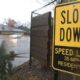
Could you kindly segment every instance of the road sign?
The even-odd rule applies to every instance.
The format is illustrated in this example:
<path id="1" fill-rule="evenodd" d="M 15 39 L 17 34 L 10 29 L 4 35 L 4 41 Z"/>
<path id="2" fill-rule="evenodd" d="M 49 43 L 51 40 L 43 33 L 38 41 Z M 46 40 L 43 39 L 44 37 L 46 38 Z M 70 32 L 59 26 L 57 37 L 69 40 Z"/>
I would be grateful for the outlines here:
<path id="1" fill-rule="evenodd" d="M 74 74 L 80 76 L 80 2 L 73 2 L 71 3 L 62 4 L 57 6 L 56 5 L 55 12 L 55 16 L 54 20 L 55 18 L 54 27 L 55 27 L 53 36 L 53 40 L 52 53 L 52 65 L 55 70 L 57 70 L 65 72 L 72 74 Z"/>

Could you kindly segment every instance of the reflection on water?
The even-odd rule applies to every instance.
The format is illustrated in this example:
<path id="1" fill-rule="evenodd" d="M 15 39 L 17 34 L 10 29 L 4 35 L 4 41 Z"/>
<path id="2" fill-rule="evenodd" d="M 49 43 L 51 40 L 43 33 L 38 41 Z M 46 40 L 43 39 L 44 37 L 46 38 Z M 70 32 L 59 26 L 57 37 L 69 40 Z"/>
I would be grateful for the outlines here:
<path id="1" fill-rule="evenodd" d="M 29 36 L 25 37 L 27 36 L 23 37 L 17 40 L 17 44 L 13 49 L 17 54 L 21 54 L 19 56 L 21 57 L 17 57 L 13 60 L 15 61 L 12 61 L 13 65 L 13 67 L 16 67 L 20 65 L 29 60 L 30 48 L 30 37 Z"/>
<path id="2" fill-rule="evenodd" d="M 13 66 L 14 67 L 16 67 L 20 65 L 29 60 L 30 48 L 30 36 L 23 36 L 20 38 L 16 39 L 12 39 L 12 36 L 9 35 L 0 35 L 0 46 L 4 40 L 5 41 L 5 45 L 6 53 L 9 54 L 10 54 L 10 51 L 14 51 L 17 55 L 18 53 L 20 57 L 16 57 L 14 60 L 13 62 L 12 60 Z M 13 36 L 14 38 L 15 36 L 16 35 Z"/>
<path id="3" fill-rule="evenodd" d="M 23 56 L 23 57 L 19 57 L 14 59 L 14 61 L 12 61 L 13 67 L 13 68 L 18 66 L 29 60 L 29 54 L 24 54 L 19 56 Z M 24 57 L 24 56 L 25 56 L 26 57 Z"/>

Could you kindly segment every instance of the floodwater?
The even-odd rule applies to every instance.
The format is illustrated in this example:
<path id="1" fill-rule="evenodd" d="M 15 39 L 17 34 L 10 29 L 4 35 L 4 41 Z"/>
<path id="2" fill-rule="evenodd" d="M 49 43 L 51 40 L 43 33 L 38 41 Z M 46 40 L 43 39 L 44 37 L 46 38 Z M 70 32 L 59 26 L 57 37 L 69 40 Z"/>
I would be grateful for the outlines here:
<path id="1" fill-rule="evenodd" d="M 10 54 L 10 51 L 14 51 L 16 55 L 17 54 L 20 54 L 18 56 L 20 57 L 15 57 L 13 61 L 12 60 L 13 67 L 16 67 L 20 65 L 29 60 L 30 50 L 30 36 L 23 36 L 19 38 L 15 38 L 15 39 L 13 38 L 17 36 L 15 35 L 10 35 L 12 36 L 6 35 L 0 35 L 0 46 L 4 40 L 5 41 L 4 46 L 6 50 L 6 53 L 9 54 Z"/>
<path id="2" fill-rule="evenodd" d="M 12 49 L 18 54 L 20 55 L 18 55 L 19 57 L 14 58 L 13 62 L 12 60 L 13 67 L 16 67 L 24 63 L 29 60 L 30 50 L 30 36 L 25 36 L 20 39 L 17 39 L 17 45 Z"/>

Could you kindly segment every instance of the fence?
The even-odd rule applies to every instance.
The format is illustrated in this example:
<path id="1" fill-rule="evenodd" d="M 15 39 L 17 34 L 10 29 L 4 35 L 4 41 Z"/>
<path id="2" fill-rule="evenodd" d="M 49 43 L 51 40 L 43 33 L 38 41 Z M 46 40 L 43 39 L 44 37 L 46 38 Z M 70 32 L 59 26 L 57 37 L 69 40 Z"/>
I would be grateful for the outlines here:
<path id="1" fill-rule="evenodd" d="M 46 13 L 35 17 L 31 17 L 31 39 L 30 52 L 30 56 L 31 54 L 30 61 L 32 57 L 36 58 L 37 59 L 41 62 L 42 65 L 49 66 L 50 62 L 51 51 L 49 50 L 51 50 L 50 46 L 51 40 L 51 13 L 49 12 L 50 13 Z M 30 63 L 31 65 L 31 62 Z"/>

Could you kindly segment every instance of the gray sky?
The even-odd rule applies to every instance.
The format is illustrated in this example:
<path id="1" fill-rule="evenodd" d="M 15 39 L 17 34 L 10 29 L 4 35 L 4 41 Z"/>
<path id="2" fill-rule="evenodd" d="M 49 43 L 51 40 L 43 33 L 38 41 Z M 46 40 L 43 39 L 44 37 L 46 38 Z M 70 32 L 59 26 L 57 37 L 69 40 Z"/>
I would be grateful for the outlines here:
<path id="1" fill-rule="evenodd" d="M 29 21 L 30 21 L 30 19 L 31 11 L 32 11 L 42 6 L 42 5 L 36 2 L 36 0 L 0 0 L 0 23 L 2 23 L 4 19 L 11 18 L 16 20 L 17 21 L 21 21 L 23 23 Z"/>

